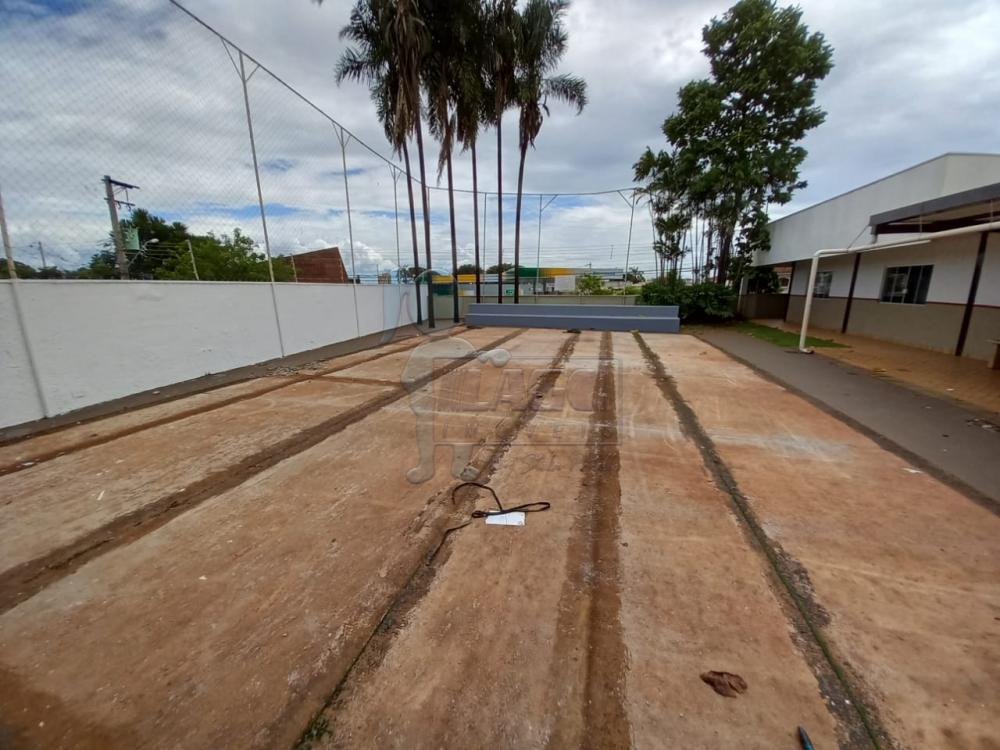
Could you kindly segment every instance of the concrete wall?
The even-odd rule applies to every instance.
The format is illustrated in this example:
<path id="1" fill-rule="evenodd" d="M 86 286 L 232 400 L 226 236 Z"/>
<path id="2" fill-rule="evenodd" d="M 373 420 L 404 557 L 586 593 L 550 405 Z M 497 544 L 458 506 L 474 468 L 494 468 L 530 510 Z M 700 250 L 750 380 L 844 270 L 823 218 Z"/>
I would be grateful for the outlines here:
<path id="1" fill-rule="evenodd" d="M 946 154 L 774 221 L 770 224 L 771 250 L 759 256 L 755 262 L 766 265 L 784 263 L 809 257 L 818 249 L 846 247 L 851 244 L 865 244 L 871 241 L 868 223 L 873 214 L 1000 181 L 1000 155 L 974 154 Z M 898 240 L 900 235 L 880 237 L 880 241 Z"/>
<path id="2" fill-rule="evenodd" d="M 789 300 L 789 294 L 768 293 L 766 294 L 747 294 L 740 297 L 738 304 L 738 313 L 745 318 L 752 319 L 771 319 L 784 318 L 787 312 Z"/>
<path id="3" fill-rule="evenodd" d="M 603 305 L 612 304 L 635 305 L 637 300 L 637 295 L 577 295 L 560 294 L 556 295 L 521 295 L 519 304 L 598 304 Z M 451 320 L 453 313 L 453 300 L 452 296 L 435 295 L 435 315 L 442 320 Z M 469 305 L 475 302 L 475 297 L 459 297 L 460 308 L 460 318 L 464 319 L 468 312 Z M 487 295 L 484 287 L 482 294 L 483 302 L 496 302 L 496 290 L 494 286 L 492 295 Z M 513 304 L 513 297 L 505 297 L 503 304 Z"/>
<path id="4" fill-rule="evenodd" d="M 23 309 L 49 416 L 205 375 L 282 357 L 270 285 L 262 283 L 220 282 L 64 281 L 19 281 Z M 371 286 L 287 283 L 274 285 L 285 355 L 302 352 L 403 325 L 415 317 L 414 287 L 389 285 Z M 0 428 L 45 417 L 33 383 L 24 341 L 15 320 L 11 281 L 0 282 L 0 376 Z"/>
<path id="5" fill-rule="evenodd" d="M 949 353 L 954 353 L 969 292 L 980 239 L 976 234 L 937 241 L 924 245 L 873 251 L 861 255 L 847 333 L 861 335 Z M 992 234 L 989 239 L 963 355 L 985 360 L 993 353 L 987 339 L 1000 338 L 1000 235 Z M 820 270 L 831 270 L 833 274 L 830 299 L 814 299 L 811 326 L 840 331 L 854 260 L 849 255 L 820 260 Z M 888 267 L 925 264 L 934 266 L 926 304 L 886 304 L 879 301 L 885 271 Z M 790 322 L 801 322 L 810 263 L 804 261 L 796 264 L 787 317 Z"/>

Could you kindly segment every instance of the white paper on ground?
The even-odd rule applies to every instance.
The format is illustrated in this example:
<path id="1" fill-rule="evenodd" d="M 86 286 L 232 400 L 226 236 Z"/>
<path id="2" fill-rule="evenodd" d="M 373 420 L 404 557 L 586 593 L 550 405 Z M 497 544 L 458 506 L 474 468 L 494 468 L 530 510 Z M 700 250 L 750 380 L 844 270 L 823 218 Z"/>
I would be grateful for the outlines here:
<path id="1" fill-rule="evenodd" d="M 525 512 L 512 512 L 507 514 L 497 515 L 492 515 L 486 516 L 485 521 L 487 525 L 500 525 L 521 526 L 525 525 Z"/>

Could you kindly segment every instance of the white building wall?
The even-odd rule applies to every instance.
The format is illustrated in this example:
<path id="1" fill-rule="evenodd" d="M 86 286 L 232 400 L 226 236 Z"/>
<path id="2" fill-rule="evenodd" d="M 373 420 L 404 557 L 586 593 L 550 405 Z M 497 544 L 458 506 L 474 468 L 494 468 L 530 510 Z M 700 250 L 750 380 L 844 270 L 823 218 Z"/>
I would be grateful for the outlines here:
<path id="1" fill-rule="evenodd" d="M 983 306 L 1000 308 L 1000 233 L 992 233 L 990 237 L 984 259 L 976 301 L 977 306 Z M 1000 338 L 1000 329 L 996 335 Z"/>
<path id="2" fill-rule="evenodd" d="M 871 243 L 871 237 L 868 225 L 871 215 L 1000 181 L 1000 155 L 976 154 L 946 154 L 772 222 L 769 226 L 771 237 L 771 251 L 759 255 L 755 262 L 766 265 L 783 263 L 811 257 L 816 250 Z M 880 237 L 880 241 L 899 240 L 900 235 Z"/>
<path id="3" fill-rule="evenodd" d="M 945 239 L 922 245 L 872 251 L 862 255 L 854 298 L 865 299 L 879 299 L 885 272 L 888 267 L 919 265 L 934 265 L 927 298 L 927 303 L 966 304 L 979 241 L 979 235 Z"/>
<path id="4" fill-rule="evenodd" d="M 263 283 L 28 280 L 19 282 L 23 310 L 50 416 L 177 382 L 281 357 L 270 285 Z M 413 287 L 390 285 L 356 287 L 327 284 L 279 284 L 275 287 L 286 355 L 305 351 L 358 337 L 359 322 L 362 336 L 397 327 L 415 319 Z M 12 281 L 0 281 L 0 378 L 0 428 L 44 417 L 34 386 L 23 340 L 14 316 Z M 358 320 L 353 311 L 357 292 Z"/>

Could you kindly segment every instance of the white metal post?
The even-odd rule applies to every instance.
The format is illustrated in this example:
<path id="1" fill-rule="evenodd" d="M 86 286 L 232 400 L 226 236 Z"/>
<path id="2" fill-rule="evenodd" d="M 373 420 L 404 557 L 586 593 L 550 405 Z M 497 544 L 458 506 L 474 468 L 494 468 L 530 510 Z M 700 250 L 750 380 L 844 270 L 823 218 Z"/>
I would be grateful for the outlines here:
<path id="1" fill-rule="evenodd" d="M 267 226 L 265 206 L 263 200 L 259 168 L 254 135 L 251 112 L 248 95 L 248 77 L 245 70 L 245 59 L 242 50 L 238 49 L 239 71 L 242 87 L 254 171 L 266 253 L 269 273 L 271 295 L 280 352 L 282 357 L 286 356 L 277 300 L 271 251 Z M 258 65 L 250 75 L 257 71 Z"/>
<path id="2" fill-rule="evenodd" d="M 351 212 L 346 157 L 346 146 L 351 137 L 342 126 L 334 126 L 341 147 L 342 157 L 342 164 L 345 192 L 346 207 L 348 223 L 351 264 L 351 278 L 355 312 L 357 337 L 360 337 L 360 323 L 357 296 L 357 283 Z"/>
<path id="3" fill-rule="evenodd" d="M 2 240 L 10 282 L 15 312 L 20 333 L 23 341 L 36 394 L 43 416 L 47 417 L 51 416 L 42 384 L 20 297 L 20 281 L 17 275 L 6 221 L 2 198 L 2 191 L 0 191 L 0 236 Z"/>
<path id="4" fill-rule="evenodd" d="M 624 277 L 623 275 L 622 303 L 624 304 L 628 273 L 628 267 L 632 234 L 633 230 L 634 212 L 637 197 L 637 193 L 633 189 L 631 199 L 625 199 L 624 195 L 619 190 L 618 193 L 630 206 L 630 215 L 626 254 Z"/>
<path id="5" fill-rule="evenodd" d="M 401 256 L 400 251 L 400 237 L 398 207 L 398 180 L 400 176 L 399 170 L 393 165 L 389 165 L 391 174 L 393 179 L 394 195 L 394 208 L 395 226 L 396 240 L 397 262 L 397 282 L 400 283 Z"/>
<path id="6" fill-rule="evenodd" d="M 185 239 L 188 248 L 193 270 L 194 275 L 196 280 L 200 280 L 193 251 L 193 247 L 190 239 Z"/>
<path id="7" fill-rule="evenodd" d="M 542 206 L 542 195 L 539 196 L 538 229 L 536 251 L 536 268 L 534 290 L 534 294 L 536 298 L 535 302 L 537 303 L 537 287 L 540 262 L 540 247 L 541 229 L 542 215 L 544 211 L 559 195 L 554 195 Z"/>

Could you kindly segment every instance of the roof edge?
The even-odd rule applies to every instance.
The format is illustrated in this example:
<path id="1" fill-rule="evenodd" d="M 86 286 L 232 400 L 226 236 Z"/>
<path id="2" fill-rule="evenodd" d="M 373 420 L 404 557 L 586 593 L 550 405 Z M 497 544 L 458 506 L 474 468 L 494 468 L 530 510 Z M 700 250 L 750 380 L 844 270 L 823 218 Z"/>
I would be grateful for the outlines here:
<path id="1" fill-rule="evenodd" d="M 973 156 L 988 157 L 1000 159 L 1000 153 L 977 152 L 949 151 L 927 159 L 884 176 L 855 187 L 851 189 L 825 199 L 791 213 L 768 222 L 768 227 L 825 204 L 885 181 L 944 158 L 955 156 Z"/>

